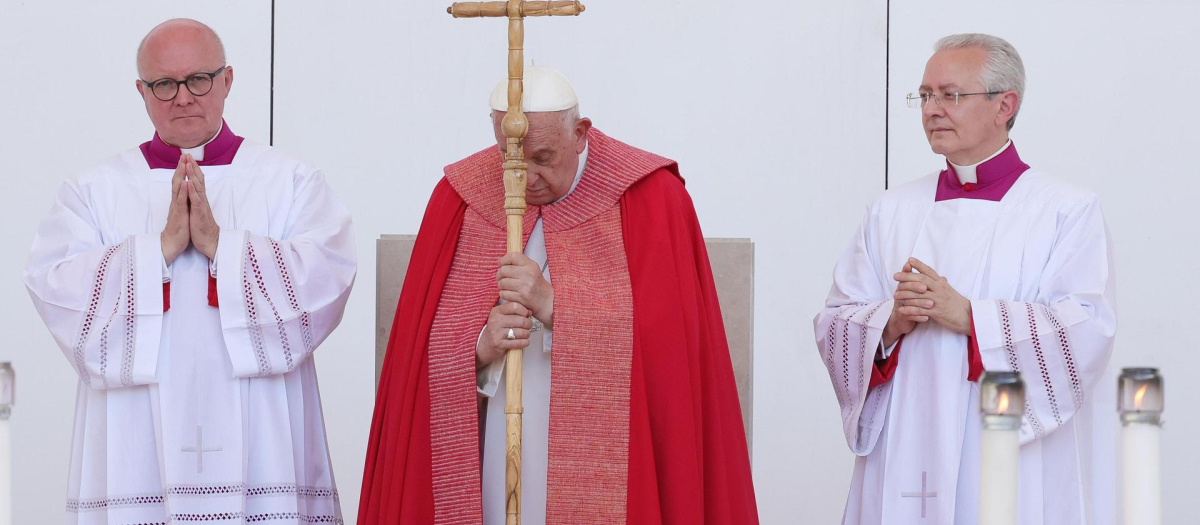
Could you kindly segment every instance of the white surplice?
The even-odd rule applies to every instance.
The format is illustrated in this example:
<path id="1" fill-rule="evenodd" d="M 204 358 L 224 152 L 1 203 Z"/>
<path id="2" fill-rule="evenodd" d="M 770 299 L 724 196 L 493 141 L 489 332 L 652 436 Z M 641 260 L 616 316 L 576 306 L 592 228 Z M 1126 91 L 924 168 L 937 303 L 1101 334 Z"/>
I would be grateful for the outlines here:
<path id="1" fill-rule="evenodd" d="M 269 147 L 246 140 L 231 164 L 202 167 L 212 213 L 221 229 L 215 262 L 190 247 L 167 268 L 161 250 L 160 234 L 166 223 L 173 169 L 150 169 L 140 149 L 132 149 L 63 184 L 36 235 L 24 279 L 37 309 L 79 378 L 70 466 L 66 522 L 74 524 L 197 523 L 343 523 L 329 457 L 312 353 L 339 323 L 356 274 L 356 258 L 349 213 L 335 197 L 322 173 Z M 215 274 L 218 307 L 209 306 L 209 273 Z M 170 283 L 170 308 L 164 313 L 164 285 Z"/>
<path id="2" fill-rule="evenodd" d="M 844 518 L 845 524 L 974 524 L 978 518 L 980 413 L 978 383 L 966 381 L 968 337 L 948 331 L 931 320 L 905 336 L 892 380 L 868 389 L 874 358 L 893 306 L 891 299 L 897 285 L 893 278 L 911 255 L 927 263 L 971 302 L 977 341 L 985 370 L 1019 370 L 1026 386 L 1027 405 L 1020 433 L 1019 522 L 1023 525 L 1113 524 L 1115 517 L 1115 386 L 1108 368 L 1116 326 L 1112 246 L 1096 195 L 1033 169 L 1024 172 L 999 202 L 970 199 L 935 201 L 938 173 L 888 191 L 868 209 L 861 226 L 835 268 L 833 286 L 824 309 L 814 320 L 817 342 L 840 405 L 847 442 L 857 458 Z"/>
<path id="3" fill-rule="evenodd" d="M 552 330 L 546 326 L 531 334 L 529 346 L 523 351 L 522 368 L 522 489 L 521 506 L 523 523 L 545 523 L 546 504 L 551 377 Z M 488 398 L 482 464 L 484 525 L 504 525 L 506 518 L 505 490 L 507 447 L 505 404 L 506 393 L 503 387 L 505 357 L 478 371 L 478 394 Z M 522 253 L 543 268 L 543 277 L 551 283 L 542 219 L 538 218 Z M 587 147 L 580 156 L 576 177 L 570 189 L 559 201 L 565 198 L 578 186 L 586 165 Z"/>

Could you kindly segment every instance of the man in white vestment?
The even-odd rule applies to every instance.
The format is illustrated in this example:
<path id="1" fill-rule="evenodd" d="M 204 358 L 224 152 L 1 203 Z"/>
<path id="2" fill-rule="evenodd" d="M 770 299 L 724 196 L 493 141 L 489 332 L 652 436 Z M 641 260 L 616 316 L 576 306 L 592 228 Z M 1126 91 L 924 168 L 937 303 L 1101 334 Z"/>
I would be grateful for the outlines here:
<path id="1" fill-rule="evenodd" d="M 1112 524 L 1115 518 L 1115 392 L 1108 368 L 1116 325 L 1112 244 L 1096 195 L 1024 164 L 1009 136 L 1024 94 L 1024 67 L 1015 49 L 1003 40 L 989 35 L 969 34 L 941 38 L 926 68 L 919 92 L 909 95 L 909 106 L 921 109 L 924 128 L 933 152 L 946 156 L 946 169 L 890 190 L 868 208 L 861 225 L 834 270 L 834 282 L 824 309 L 814 319 L 817 343 L 839 401 L 847 443 L 857 457 L 843 524 L 975 524 L 978 519 L 980 472 L 979 376 L 985 371 L 1020 371 L 1027 398 L 1020 434 L 1018 515 L 1021 525 Z"/>
<path id="2" fill-rule="evenodd" d="M 234 77 L 217 34 L 199 21 L 170 20 L 151 30 L 138 49 L 138 88 L 156 132 L 151 141 L 123 152 L 63 184 L 36 235 L 24 278 L 38 312 L 79 377 L 67 504 L 67 523 L 92 524 L 178 523 L 263 524 L 343 523 L 328 451 L 312 352 L 338 325 L 357 270 L 350 217 L 319 171 L 270 147 L 237 137 L 221 117 Z"/>

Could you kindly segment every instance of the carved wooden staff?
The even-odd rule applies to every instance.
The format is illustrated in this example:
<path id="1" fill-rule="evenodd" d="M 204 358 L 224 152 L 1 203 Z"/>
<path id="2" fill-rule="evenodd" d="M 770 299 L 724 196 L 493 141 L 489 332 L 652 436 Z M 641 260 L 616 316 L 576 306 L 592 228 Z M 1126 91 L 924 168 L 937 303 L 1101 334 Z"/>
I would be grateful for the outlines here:
<path id="1" fill-rule="evenodd" d="M 508 93 L 508 108 L 502 123 L 502 129 L 507 140 L 507 149 L 504 162 L 505 209 L 507 216 L 507 253 L 523 253 L 523 218 L 526 208 L 526 165 L 523 152 L 523 141 L 528 131 L 528 121 L 522 109 L 523 73 L 524 18 L 534 16 L 577 16 L 586 9 L 579 1 L 531 1 L 509 0 L 503 1 L 455 3 L 446 11 L 456 18 L 505 17 L 509 18 Z M 520 525 L 521 478 L 522 398 L 522 369 L 523 349 L 509 350 L 505 367 L 506 383 L 506 505 L 507 525 Z"/>

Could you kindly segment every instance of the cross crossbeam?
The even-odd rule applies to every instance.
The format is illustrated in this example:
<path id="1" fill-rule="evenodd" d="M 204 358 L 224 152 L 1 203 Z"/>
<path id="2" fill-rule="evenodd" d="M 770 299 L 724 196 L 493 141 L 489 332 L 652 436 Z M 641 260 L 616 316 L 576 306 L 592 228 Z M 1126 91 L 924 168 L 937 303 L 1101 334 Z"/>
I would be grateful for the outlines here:
<path id="1" fill-rule="evenodd" d="M 206 452 L 213 452 L 222 451 L 222 447 L 218 446 L 214 447 L 204 447 L 203 436 L 203 431 L 201 426 L 196 426 L 196 445 L 192 446 L 185 446 L 181 447 L 181 452 L 195 452 L 197 456 L 197 473 L 203 473 L 203 454 Z"/>
<path id="2" fill-rule="evenodd" d="M 927 492 L 927 472 L 922 471 L 922 486 L 920 492 L 902 492 L 900 497 L 917 497 L 921 498 L 921 518 L 925 518 L 926 514 L 927 498 L 937 498 L 937 492 Z"/>
<path id="3" fill-rule="evenodd" d="M 580 1 L 525 1 L 519 2 L 518 13 L 519 17 L 562 16 L 577 16 L 586 10 L 585 6 Z M 458 2 L 448 8 L 447 12 L 457 18 L 500 17 L 509 17 L 510 2 L 504 1 L 490 1 L 488 2 Z"/>

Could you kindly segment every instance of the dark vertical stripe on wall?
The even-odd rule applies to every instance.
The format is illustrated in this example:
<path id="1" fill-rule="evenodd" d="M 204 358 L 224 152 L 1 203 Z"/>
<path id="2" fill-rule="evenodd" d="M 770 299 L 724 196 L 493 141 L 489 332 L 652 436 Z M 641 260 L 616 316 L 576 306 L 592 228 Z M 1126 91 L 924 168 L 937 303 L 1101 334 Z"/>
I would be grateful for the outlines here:
<path id="1" fill-rule="evenodd" d="M 270 91 L 269 114 L 269 144 L 273 146 L 274 112 L 274 91 L 275 69 L 275 0 L 271 1 L 271 25 L 270 48 Z"/>
<path id="2" fill-rule="evenodd" d="M 890 138 L 889 132 L 890 110 L 890 0 L 887 0 L 886 4 L 885 57 L 885 190 L 889 188 L 889 162 Z"/>

